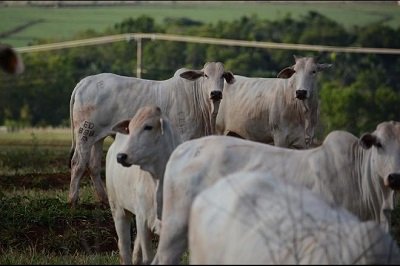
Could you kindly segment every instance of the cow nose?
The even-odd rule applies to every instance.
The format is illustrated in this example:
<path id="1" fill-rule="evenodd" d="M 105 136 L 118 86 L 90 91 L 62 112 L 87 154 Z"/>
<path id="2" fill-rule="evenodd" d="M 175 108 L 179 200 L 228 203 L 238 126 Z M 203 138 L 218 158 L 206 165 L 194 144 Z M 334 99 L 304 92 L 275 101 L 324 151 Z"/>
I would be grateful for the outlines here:
<path id="1" fill-rule="evenodd" d="M 124 166 L 125 166 L 127 157 L 127 154 L 123 153 L 118 153 L 117 156 L 117 162 L 123 165 Z"/>
<path id="2" fill-rule="evenodd" d="M 296 98 L 302 100 L 306 99 L 307 95 L 307 91 L 305 90 L 296 90 Z"/>
<path id="3" fill-rule="evenodd" d="M 388 183 L 389 187 L 395 190 L 399 190 L 400 188 L 400 174 L 394 173 L 393 173 L 388 176 Z"/>
<path id="4" fill-rule="evenodd" d="M 222 99 L 222 92 L 220 91 L 212 91 L 210 94 L 210 99 L 214 101 L 218 101 Z"/>

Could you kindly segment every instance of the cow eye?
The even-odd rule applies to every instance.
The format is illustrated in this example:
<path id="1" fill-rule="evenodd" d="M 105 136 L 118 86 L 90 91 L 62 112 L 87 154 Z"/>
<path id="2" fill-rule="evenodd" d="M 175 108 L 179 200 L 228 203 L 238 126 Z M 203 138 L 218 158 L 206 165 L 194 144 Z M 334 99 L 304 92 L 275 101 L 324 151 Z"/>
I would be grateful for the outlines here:
<path id="1" fill-rule="evenodd" d="M 145 125 L 144 128 L 144 130 L 152 130 L 153 128 L 153 126 L 149 125 Z"/>
<path id="2" fill-rule="evenodd" d="M 381 143 L 379 142 L 378 141 L 375 145 L 377 148 L 382 149 L 383 147 Z"/>
<path id="3" fill-rule="evenodd" d="M 318 72 L 315 70 L 313 70 L 312 73 L 314 75 Z"/>
<path id="4" fill-rule="evenodd" d="M 208 78 L 208 75 L 206 74 L 203 75 L 205 76 L 203 77 Z"/>

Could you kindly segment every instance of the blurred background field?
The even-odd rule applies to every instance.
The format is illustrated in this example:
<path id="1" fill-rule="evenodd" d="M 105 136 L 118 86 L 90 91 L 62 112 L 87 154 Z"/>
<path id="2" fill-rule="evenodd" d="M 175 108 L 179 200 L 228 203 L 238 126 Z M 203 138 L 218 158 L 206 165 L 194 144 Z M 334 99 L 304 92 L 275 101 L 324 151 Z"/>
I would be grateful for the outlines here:
<path id="1" fill-rule="evenodd" d="M 2 41 L 18 47 L 28 45 L 36 38 L 54 38 L 59 41 L 73 38 L 76 33 L 90 29 L 97 31 L 102 31 L 128 17 L 136 18 L 144 14 L 153 17 L 156 23 L 163 23 L 167 18 L 186 17 L 206 23 L 215 23 L 219 21 L 232 21 L 243 16 L 257 16 L 261 19 L 267 19 L 272 21 L 284 18 L 289 14 L 294 19 L 298 19 L 312 10 L 324 15 L 348 28 L 355 26 L 362 26 L 373 23 L 380 23 L 397 28 L 400 24 L 400 13 L 397 8 L 393 8 L 395 1 L 382 1 L 378 4 L 365 1 L 348 1 L 345 5 L 336 1 L 327 1 L 323 3 L 313 1 L 305 4 L 296 2 L 286 3 L 274 1 L 268 3 L 261 1 L 227 1 L 223 2 L 215 1 L 154 1 L 150 3 L 146 1 L 137 1 L 133 4 L 121 6 L 77 6 L 71 7 L 67 5 L 61 6 L 55 3 L 63 1 L 54 1 L 53 5 L 42 7 L 34 3 L 29 6 L 18 4 L 0 5 L 0 33 L 8 32 L 13 33 L 2 37 Z M 22 26 L 23 30 L 18 31 Z"/>

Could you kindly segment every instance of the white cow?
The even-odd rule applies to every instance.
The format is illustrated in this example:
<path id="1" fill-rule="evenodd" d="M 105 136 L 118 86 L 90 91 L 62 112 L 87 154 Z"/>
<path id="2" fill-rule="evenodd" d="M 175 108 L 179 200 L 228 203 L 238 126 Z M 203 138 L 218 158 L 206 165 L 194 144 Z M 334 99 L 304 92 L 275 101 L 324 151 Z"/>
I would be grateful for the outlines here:
<path id="1" fill-rule="evenodd" d="M 236 82 L 232 84 L 226 84 L 223 93 L 224 99 L 221 103 L 216 122 L 216 129 L 218 135 L 230 135 L 282 147 L 307 148 L 312 142 L 319 115 L 318 88 L 316 84 L 317 73 L 332 66 L 331 64 L 320 64 L 314 57 L 303 57 L 299 58 L 295 56 L 295 65 L 284 69 L 278 74 L 278 78 L 252 78 L 235 75 Z"/>
<path id="2" fill-rule="evenodd" d="M 335 207 L 326 203 L 317 195 L 308 189 L 291 183 L 284 179 L 276 178 L 263 172 L 237 172 L 226 177 L 202 192 L 196 197 L 191 208 L 189 223 L 189 244 L 190 264 L 240 264 L 244 265 L 253 264 L 348 264 L 369 264 L 376 265 L 400 263 L 400 253 L 395 240 L 374 221 L 360 222 L 358 218 L 342 208 Z"/>
<path id="3" fill-rule="evenodd" d="M 108 150 L 106 158 L 106 185 L 109 202 L 118 238 L 118 245 L 120 253 L 120 260 L 122 264 L 149 264 L 153 258 L 152 239 L 152 232 L 159 234 L 160 221 L 161 217 L 156 215 L 156 207 L 161 208 L 160 197 L 155 202 L 158 183 L 162 181 L 167 161 L 174 148 L 181 143 L 179 134 L 166 117 L 162 116 L 160 108 L 153 106 L 147 106 L 139 109 L 135 116 L 130 120 L 124 120 L 114 126 L 113 130 L 117 132 L 115 140 Z M 133 254 L 131 248 L 131 222 L 134 214 L 135 216 L 137 235 L 135 241 Z"/>
<path id="4" fill-rule="evenodd" d="M 19 53 L 16 52 L 10 45 L 4 44 L 0 44 L 0 68 L 2 68 L 4 72 L 8 73 L 9 74 L 19 74 L 23 73 L 24 69 L 24 64 L 22 59 Z"/>
<path id="5" fill-rule="evenodd" d="M 68 200 L 72 206 L 77 204 L 79 196 L 79 186 L 80 180 L 87 167 L 99 198 L 103 203 L 107 203 L 107 197 L 100 174 L 101 166 L 102 149 L 104 138 L 113 134 L 111 127 L 121 120 L 132 118 L 139 108 L 146 105 L 153 104 L 160 106 L 161 110 L 170 118 L 172 123 L 177 127 L 183 140 L 191 139 L 212 134 L 215 124 L 215 119 L 224 86 L 224 79 L 229 83 L 235 82 L 233 74 L 224 70 L 223 64 L 219 62 L 210 62 L 205 64 L 203 70 L 195 70 L 179 69 L 171 79 L 159 81 L 148 80 L 105 73 L 87 77 L 79 82 L 72 93 L 70 104 L 71 127 L 72 131 L 71 164 L 71 179 Z"/>
<path id="6" fill-rule="evenodd" d="M 393 208 L 393 189 L 400 189 L 400 123 L 391 121 L 379 124 L 374 132 L 362 135 L 360 139 L 347 132 L 341 131 L 331 132 L 320 147 L 307 150 L 293 150 L 226 136 L 210 136 L 195 140 L 188 141 L 177 147 L 170 157 L 164 176 L 162 223 L 159 245 L 154 263 L 169 264 L 178 263 L 180 256 L 187 246 L 187 227 L 191 203 L 194 197 L 200 192 L 228 174 L 240 171 L 265 171 L 278 178 L 292 179 L 321 194 L 324 199 L 331 203 L 335 203 L 349 210 L 363 221 L 372 219 L 381 224 L 389 231 L 390 219 L 390 212 Z"/>

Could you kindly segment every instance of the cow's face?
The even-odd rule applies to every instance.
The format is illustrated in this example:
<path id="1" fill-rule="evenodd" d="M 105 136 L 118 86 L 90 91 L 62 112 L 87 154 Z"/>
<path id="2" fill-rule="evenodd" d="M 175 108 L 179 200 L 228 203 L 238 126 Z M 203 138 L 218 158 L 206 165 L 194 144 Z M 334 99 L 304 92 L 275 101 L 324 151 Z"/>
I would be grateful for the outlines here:
<path id="1" fill-rule="evenodd" d="M 164 134 L 163 129 L 163 119 L 161 116 L 161 111 L 159 107 L 153 106 L 147 106 L 138 110 L 135 116 L 130 120 L 125 120 L 118 123 L 112 128 L 113 131 L 127 135 L 128 135 L 123 149 L 117 154 L 117 162 L 126 167 L 128 167 L 134 164 L 142 166 L 150 163 L 154 160 L 155 156 L 159 150 L 157 146 L 161 136 Z"/>
<path id="2" fill-rule="evenodd" d="M 300 100 L 304 100 L 309 98 L 313 95 L 315 88 L 315 84 L 317 73 L 323 70 L 332 66 L 332 64 L 322 64 L 318 63 L 316 58 L 310 57 L 301 57 L 294 56 L 295 60 L 295 64 L 291 67 L 286 68 L 279 72 L 278 78 L 291 78 L 295 73 L 295 80 L 294 84 L 295 88 L 295 93 L 294 97 Z"/>
<path id="3" fill-rule="evenodd" d="M 360 144 L 363 148 L 368 149 L 372 148 L 371 162 L 373 171 L 382 179 L 384 185 L 393 189 L 398 190 L 400 189 L 400 123 L 391 121 L 389 122 L 384 122 L 378 125 L 376 130 L 372 133 L 363 134 L 360 139 Z"/>
<path id="4" fill-rule="evenodd" d="M 224 70 L 224 65 L 220 62 L 209 62 L 204 65 L 203 70 L 189 70 L 184 72 L 180 74 L 181 77 L 190 80 L 195 80 L 199 78 L 203 78 L 203 87 L 207 90 L 207 94 L 210 100 L 214 102 L 219 102 L 222 98 L 222 94 L 224 86 L 224 80 L 230 84 L 234 83 L 235 79 L 233 73 Z"/>

